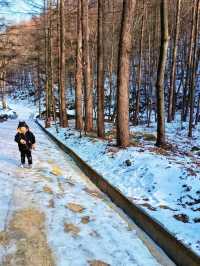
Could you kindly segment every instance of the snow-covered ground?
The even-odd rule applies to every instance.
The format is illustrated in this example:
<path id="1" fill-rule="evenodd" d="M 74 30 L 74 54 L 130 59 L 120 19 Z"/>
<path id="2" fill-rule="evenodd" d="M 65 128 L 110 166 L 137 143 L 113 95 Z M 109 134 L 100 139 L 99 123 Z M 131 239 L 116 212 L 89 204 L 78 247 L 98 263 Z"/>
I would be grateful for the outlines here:
<path id="1" fill-rule="evenodd" d="M 171 123 L 166 122 L 165 126 L 166 134 L 167 141 L 173 145 L 174 147 L 174 151 L 176 151 L 177 155 L 183 156 L 184 155 L 191 157 L 195 157 L 198 159 L 200 155 L 200 123 L 197 124 L 193 130 L 193 136 L 192 138 L 188 138 L 188 122 L 185 122 L 181 123 L 180 121 L 180 117 L 181 116 L 177 115 L 177 120 Z M 150 127 L 142 126 L 132 126 L 131 128 L 131 132 L 139 138 L 138 141 L 146 146 L 152 146 L 152 142 L 146 141 L 145 142 L 145 137 L 149 138 L 148 137 L 148 133 L 151 137 L 156 136 L 156 130 L 157 126 L 155 122 L 153 124 L 152 122 Z"/>
<path id="2" fill-rule="evenodd" d="M 187 124 L 183 125 L 185 129 L 181 130 L 179 122 L 167 125 L 167 130 L 168 141 L 177 146 L 170 151 L 164 151 L 154 146 L 155 140 L 156 125 L 154 123 L 151 128 L 139 127 L 132 127 L 134 146 L 121 150 L 112 146 L 110 141 L 99 140 L 93 137 L 80 137 L 80 133 L 72 129 L 60 129 L 58 135 L 54 126 L 48 130 L 69 147 L 75 151 L 78 155 L 101 174 L 113 185 L 134 202 L 143 207 L 149 214 L 155 218 L 173 233 L 180 240 L 191 248 L 200 255 L 200 238 L 198 232 L 200 232 L 200 162 L 199 158 L 200 150 L 200 141 L 199 137 L 200 129 L 199 125 L 194 132 L 194 138 L 190 140 L 187 137 Z"/>
<path id="3" fill-rule="evenodd" d="M 17 115 L 15 111 L 9 108 L 4 109 L 0 107 L 0 120 L 5 119 L 5 120 L 10 119 L 16 119 L 17 117 Z"/>
<path id="4" fill-rule="evenodd" d="M 11 107 L 16 108 L 19 115 L 19 119 L 27 121 L 31 129 L 36 134 L 37 144 L 37 148 L 33 155 L 34 161 L 34 166 L 32 170 L 18 168 L 19 160 L 19 156 L 16 143 L 13 140 L 18 120 L 10 120 L 4 123 L 0 123 L 0 196 L 0 265 L 5 265 L 3 259 L 12 260 L 12 266 L 18 265 L 15 258 L 20 256 L 24 258 L 23 265 L 32 266 L 31 261 L 27 264 L 27 255 L 25 246 L 27 235 L 36 234 L 37 230 L 42 230 L 35 228 L 33 223 L 39 223 L 44 214 L 45 220 L 45 230 L 37 240 L 45 239 L 44 233 L 47 239 L 48 245 L 53 255 L 54 265 L 65 266 L 108 265 L 117 266 L 121 265 L 125 266 L 142 265 L 150 266 L 163 265 L 173 265 L 162 255 L 156 260 L 154 256 L 154 246 L 133 223 L 128 220 L 85 176 L 74 163 L 69 156 L 64 153 L 52 142 L 44 134 L 29 117 L 31 113 L 34 109 L 23 106 L 11 104 Z M 33 249 L 38 252 L 38 244 L 36 238 L 33 243 L 28 242 Z M 22 224 L 29 225 L 31 233 L 23 231 Z M 38 219 L 35 221 L 29 221 L 29 218 L 35 215 Z M 6 241 L 2 241 L 2 234 L 7 235 Z M 85 139 L 85 143 L 90 143 L 92 150 L 96 147 Z M 74 142 L 84 141 L 77 138 Z M 98 147 L 104 147 L 104 144 L 100 143 Z M 102 264 L 94 264 L 98 261 L 102 262 Z M 20 224 L 17 217 L 22 219 Z M 36 213 L 43 213 L 41 216 Z M 43 248 L 40 252 L 45 252 Z M 144 243 L 150 243 L 146 246 Z M 96 156 L 93 152 L 93 157 Z"/>

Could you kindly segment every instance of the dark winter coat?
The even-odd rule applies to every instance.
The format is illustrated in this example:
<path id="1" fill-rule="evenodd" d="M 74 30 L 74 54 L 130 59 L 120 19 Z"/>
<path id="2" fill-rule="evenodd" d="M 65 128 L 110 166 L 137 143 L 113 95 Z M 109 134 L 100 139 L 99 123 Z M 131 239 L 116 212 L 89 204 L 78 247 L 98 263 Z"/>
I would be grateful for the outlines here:
<path id="1" fill-rule="evenodd" d="M 28 130 L 25 134 L 19 133 L 16 134 L 15 139 L 15 140 L 18 144 L 19 150 L 22 151 L 26 151 L 31 150 L 33 144 L 35 144 L 35 138 L 34 134 L 30 131 Z M 21 140 L 25 140 L 26 142 L 26 144 L 24 144 L 20 143 Z"/>

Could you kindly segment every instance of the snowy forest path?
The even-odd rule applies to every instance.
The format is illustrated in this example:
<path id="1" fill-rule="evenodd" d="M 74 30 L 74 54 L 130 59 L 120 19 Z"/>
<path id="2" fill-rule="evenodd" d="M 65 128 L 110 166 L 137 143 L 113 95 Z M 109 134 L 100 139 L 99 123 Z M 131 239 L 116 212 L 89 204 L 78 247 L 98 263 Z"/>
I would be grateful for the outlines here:
<path id="1" fill-rule="evenodd" d="M 33 153 L 34 169 L 19 169 L 19 156 L 16 143 L 13 141 L 18 121 L 12 120 L 0 124 L 0 217 L 0 265 L 5 266 L 75 266 L 96 265 L 100 266 L 111 265 L 127 266 L 142 265 L 154 266 L 159 265 L 173 265 L 162 252 L 157 249 L 136 227 L 132 222 L 111 203 L 109 199 L 96 188 L 79 169 L 69 156 L 63 152 L 36 126 L 34 122 L 26 118 L 31 130 L 36 134 L 37 148 Z"/>

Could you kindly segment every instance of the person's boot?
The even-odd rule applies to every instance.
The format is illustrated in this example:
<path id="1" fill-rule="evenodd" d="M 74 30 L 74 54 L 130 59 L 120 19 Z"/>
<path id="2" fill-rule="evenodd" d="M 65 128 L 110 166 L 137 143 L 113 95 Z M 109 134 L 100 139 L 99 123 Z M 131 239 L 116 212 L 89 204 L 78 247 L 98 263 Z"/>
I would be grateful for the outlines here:
<path id="1" fill-rule="evenodd" d="M 28 169 L 32 169 L 32 164 L 28 164 Z"/>
<path id="2" fill-rule="evenodd" d="M 26 166 L 24 164 L 20 164 L 20 168 L 24 168 Z"/>

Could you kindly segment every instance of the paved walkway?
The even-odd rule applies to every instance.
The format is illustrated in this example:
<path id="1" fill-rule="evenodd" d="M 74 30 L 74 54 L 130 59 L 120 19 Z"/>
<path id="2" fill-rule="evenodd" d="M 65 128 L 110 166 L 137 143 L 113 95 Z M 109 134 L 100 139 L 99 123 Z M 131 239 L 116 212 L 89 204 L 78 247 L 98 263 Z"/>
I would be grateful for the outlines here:
<path id="1" fill-rule="evenodd" d="M 147 265 L 145 266 L 172 265 L 168 260 L 145 236 L 134 224 L 127 219 L 125 215 L 110 202 L 108 198 L 93 185 L 69 157 L 47 138 L 34 122 L 28 121 L 37 139 L 37 149 L 33 152 L 34 166 L 32 170 L 19 168 L 19 157 L 17 146 L 13 141 L 18 121 L 14 120 L 0 124 L 0 249 L 0 265 L 5 266 L 83 266 L 88 265 L 97 266 L 109 265 L 118 266 Z"/>

